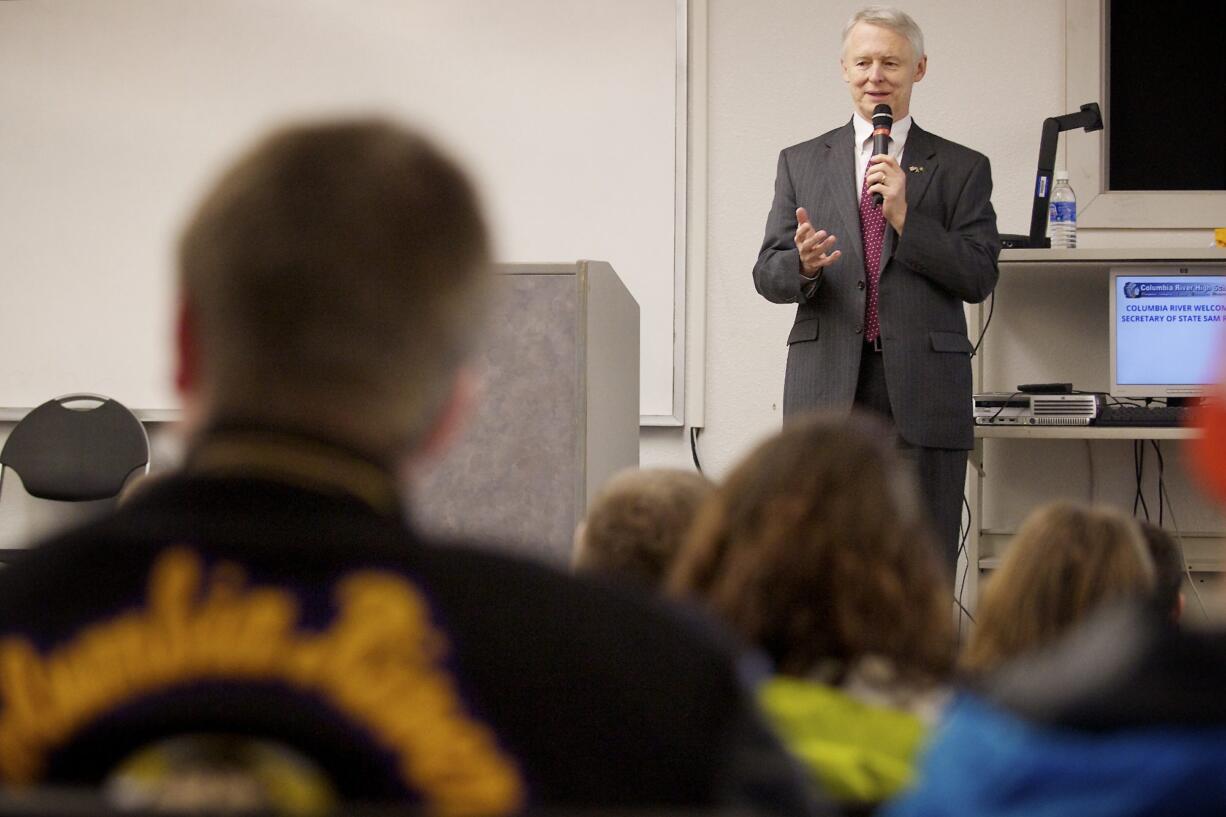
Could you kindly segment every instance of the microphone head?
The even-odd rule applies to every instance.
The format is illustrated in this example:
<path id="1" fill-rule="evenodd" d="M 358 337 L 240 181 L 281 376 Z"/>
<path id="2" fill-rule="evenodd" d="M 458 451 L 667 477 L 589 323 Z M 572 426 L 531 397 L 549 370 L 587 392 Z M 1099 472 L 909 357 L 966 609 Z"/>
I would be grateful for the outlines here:
<path id="1" fill-rule="evenodd" d="M 892 109 L 890 105 L 883 103 L 875 106 L 872 118 L 872 124 L 877 128 L 883 127 L 888 129 L 892 126 L 893 120 Z"/>

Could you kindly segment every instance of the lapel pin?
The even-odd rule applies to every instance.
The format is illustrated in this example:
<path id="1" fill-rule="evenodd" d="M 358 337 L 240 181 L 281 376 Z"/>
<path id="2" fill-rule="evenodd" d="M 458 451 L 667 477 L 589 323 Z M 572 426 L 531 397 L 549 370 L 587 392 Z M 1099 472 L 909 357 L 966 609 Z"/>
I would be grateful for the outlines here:
<path id="1" fill-rule="evenodd" d="M 925 171 L 924 167 L 913 165 L 909 167 L 909 172 L 916 173 L 921 173 Z"/>

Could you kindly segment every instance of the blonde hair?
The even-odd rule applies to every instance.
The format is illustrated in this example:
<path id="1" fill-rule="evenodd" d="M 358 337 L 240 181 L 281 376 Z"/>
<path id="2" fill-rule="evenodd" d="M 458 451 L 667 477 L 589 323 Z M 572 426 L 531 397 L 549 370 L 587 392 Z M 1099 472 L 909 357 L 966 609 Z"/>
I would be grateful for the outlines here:
<path id="1" fill-rule="evenodd" d="M 857 24 L 864 23 L 880 26 L 893 31 L 907 39 L 913 50 L 914 61 L 918 62 L 925 54 L 923 34 L 915 20 L 906 13 L 897 8 L 882 6 L 868 6 L 858 11 L 849 18 L 843 29 L 841 42 L 844 49 L 851 31 Z"/>
<path id="2" fill-rule="evenodd" d="M 619 473 L 607 482 L 589 508 L 577 544 L 575 568 L 627 577 L 655 587 L 661 583 L 679 551 L 700 505 L 715 488 L 711 481 L 696 472 L 676 469 L 629 469 Z"/>
<path id="3" fill-rule="evenodd" d="M 180 282 L 198 344 L 202 377 L 211 392 L 213 412 L 314 427 L 325 417 L 344 422 L 387 450 L 410 446 L 427 428 L 446 399 L 477 322 L 472 316 L 488 280 L 489 240 L 475 193 L 462 171 L 425 138 L 405 127 L 380 118 L 297 124 L 272 133 L 243 156 L 217 181 L 186 227 L 179 245 Z"/>
<path id="4" fill-rule="evenodd" d="M 797 419 L 755 449 L 732 472 L 701 510 L 669 582 L 673 593 L 697 597 L 738 634 L 770 655 L 781 673 L 804 677 L 823 663 L 849 669 L 860 659 L 875 655 L 889 660 L 901 679 L 921 684 L 943 680 L 952 670 L 955 647 L 947 579 L 933 539 L 923 519 L 915 485 L 899 459 L 889 430 L 871 418 L 816 415 Z"/>
<path id="5" fill-rule="evenodd" d="M 1018 656 L 1049 645 L 1106 603 L 1130 598 L 1147 599 L 1154 584 L 1154 568 L 1139 527 L 1130 517 L 1111 509 L 1056 502 L 1039 508 L 1030 514 L 1012 540 L 998 570 L 986 584 L 978 610 L 976 625 L 962 659 L 962 667 L 971 673 L 985 673 Z"/>

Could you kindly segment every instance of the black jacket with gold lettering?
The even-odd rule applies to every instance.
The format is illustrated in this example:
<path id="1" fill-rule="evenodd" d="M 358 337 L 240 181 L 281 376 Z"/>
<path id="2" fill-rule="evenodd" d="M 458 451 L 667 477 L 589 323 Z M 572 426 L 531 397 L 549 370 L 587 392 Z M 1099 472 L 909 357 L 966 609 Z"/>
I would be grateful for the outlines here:
<path id="1" fill-rule="evenodd" d="M 342 800 L 414 800 L 454 813 L 505 813 L 536 805 L 747 806 L 792 814 L 809 810 L 792 763 L 760 724 L 736 672 L 731 650 L 703 625 L 621 589 L 568 577 L 544 566 L 466 545 L 425 542 L 404 522 L 390 478 L 378 465 L 321 441 L 262 430 L 216 429 L 194 448 L 182 473 L 158 480 L 119 512 L 29 550 L 0 573 L 0 778 L 10 783 L 100 784 L 139 750 L 176 735 L 238 735 L 272 740 L 314 761 Z"/>

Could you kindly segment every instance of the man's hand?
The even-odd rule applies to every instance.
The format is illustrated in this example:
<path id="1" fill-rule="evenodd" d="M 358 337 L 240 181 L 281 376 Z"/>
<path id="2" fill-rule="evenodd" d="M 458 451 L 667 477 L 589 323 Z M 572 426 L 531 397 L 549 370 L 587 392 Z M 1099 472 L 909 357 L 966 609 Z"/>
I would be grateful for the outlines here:
<path id="1" fill-rule="evenodd" d="M 870 193 L 881 193 L 883 198 L 882 213 L 898 235 L 902 236 L 907 210 L 907 205 L 905 197 L 906 185 L 906 174 L 895 159 L 885 154 L 871 156 L 867 172 Z"/>
<path id="2" fill-rule="evenodd" d="M 825 230 L 818 231 L 811 225 L 806 209 L 802 207 L 796 209 L 797 227 L 794 241 L 799 252 L 803 275 L 811 278 L 816 276 L 819 270 L 834 262 L 842 253 L 838 250 L 828 252 L 834 245 L 837 237 L 828 234 Z"/>

